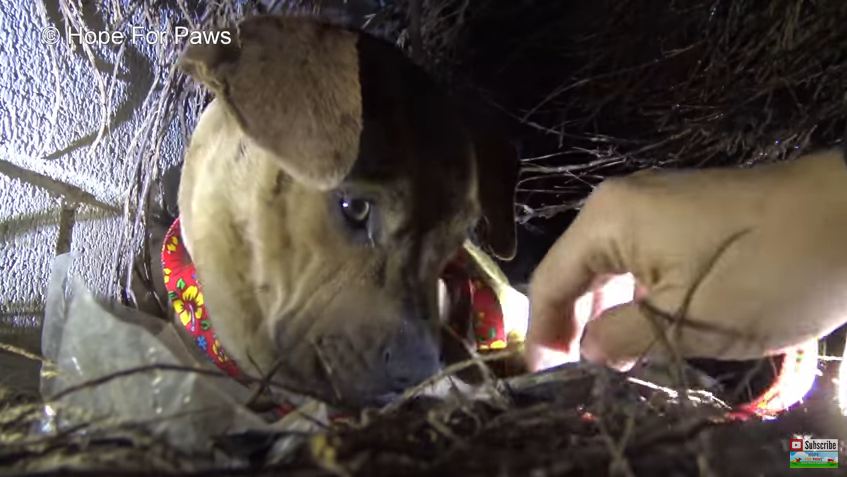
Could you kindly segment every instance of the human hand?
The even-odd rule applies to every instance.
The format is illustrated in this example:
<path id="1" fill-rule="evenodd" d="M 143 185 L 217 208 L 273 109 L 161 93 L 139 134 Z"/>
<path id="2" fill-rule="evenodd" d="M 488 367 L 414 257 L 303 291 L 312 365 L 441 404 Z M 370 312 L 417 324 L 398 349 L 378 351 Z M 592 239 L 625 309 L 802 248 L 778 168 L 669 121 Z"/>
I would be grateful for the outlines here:
<path id="1" fill-rule="evenodd" d="M 645 172 L 605 181 L 589 198 L 579 216 L 551 248 L 534 273 L 529 292 L 531 314 L 526 346 L 526 362 L 532 371 L 583 357 L 624 370 L 637 359 L 649 353 L 721 359 L 752 359 L 778 353 L 791 346 L 828 334 L 847 320 L 847 166 L 840 150 L 807 155 L 794 161 L 746 169 Z M 609 297 L 610 283 L 626 297 Z M 635 278 L 628 285 L 620 276 L 627 274 Z"/>

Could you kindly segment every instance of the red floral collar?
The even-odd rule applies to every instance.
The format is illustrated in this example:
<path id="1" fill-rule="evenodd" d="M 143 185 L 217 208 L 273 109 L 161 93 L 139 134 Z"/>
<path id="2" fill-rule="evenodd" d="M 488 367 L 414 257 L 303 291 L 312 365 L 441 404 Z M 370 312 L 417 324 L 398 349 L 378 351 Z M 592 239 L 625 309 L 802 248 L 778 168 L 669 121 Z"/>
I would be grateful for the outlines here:
<path id="1" fill-rule="evenodd" d="M 217 367 L 233 378 L 240 380 L 242 376 L 235 362 L 228 357 L 211 325 L 202 290 L 196 276 L 196 270 L 182 240 L 181 234 L 180 219 L 177 218 L 166 233 L 161 254 L 165 286 L 174 311 L 178 320 L 193 338 L 195 343 Z"/>
<path id="2" fill-rule="evenodd" d="M 193 338 L 195 343 L 214 364 L 228 375 L 240 381 L 243 376 L 236 363 L 227 356 L 210 322 L 201 286 L 196 277 L 196 270 L 181 238 L 180 218 L 177 218 L 166 233 L 161 254 L 165 284 L 172 307 L 179 321 Z M 502 308 L 494 290 L 489 284 L 475 276 L 469 270 L 468 262 L 473 259 L 463 249 L 446 269 L 443 277 L 452 301 L 467 303 L 472 314 L 473 330 L 465 330 L 464 323 L 450 323 L 460 335 L 472 334 L 480 351 L 506 348 L 507 341 Z"/>

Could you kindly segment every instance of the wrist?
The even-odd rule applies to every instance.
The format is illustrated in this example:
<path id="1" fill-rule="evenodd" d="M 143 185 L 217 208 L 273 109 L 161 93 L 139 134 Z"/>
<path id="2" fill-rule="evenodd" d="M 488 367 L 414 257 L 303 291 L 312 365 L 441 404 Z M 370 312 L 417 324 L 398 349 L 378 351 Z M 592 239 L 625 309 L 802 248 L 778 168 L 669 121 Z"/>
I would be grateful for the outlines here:
<path id="1" fill-rule="evenodd" d="M 781 189 L 795 202 L 801 201 L 804 197 L 814 201 L 816 207 L 834 207 L 843 211 L 836 205 L 843 204 L 847 208 L 847 156 L 841 147 L 805 155 L 793 161 L 782 163 L 784 169 L 777 187 Z"/>

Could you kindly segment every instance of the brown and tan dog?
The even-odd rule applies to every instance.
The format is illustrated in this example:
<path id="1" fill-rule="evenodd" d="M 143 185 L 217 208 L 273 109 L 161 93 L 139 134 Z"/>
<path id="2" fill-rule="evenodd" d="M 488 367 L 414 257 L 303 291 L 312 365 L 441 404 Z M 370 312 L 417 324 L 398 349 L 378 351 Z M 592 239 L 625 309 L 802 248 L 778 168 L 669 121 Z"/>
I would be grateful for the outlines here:
<path id="1" fill-rule="evenodd" d="M 435 373 L 441 366 L 437 288 L 439 274 L 476 226 L 486 250 L 503 259 L 515 255 L 513 196 L 518 167 L 516 154 L 501 135 L 484 136 L 476 122 L 467 120 L 460 107 L 394 47 L 367 35 L 305 18 L 261 16 L 241 22 L 231 45 L 190 46 L 181 66 L 217 94 L 194 130 L 182 173 L 179 202 L 184 238 L 202 284 L 210 318 L 225 349 L 245 369 L 259 374 L 279 365 L 278 379 L 293 389 L 334 402 L 359 405 L 375 403 Z"/>

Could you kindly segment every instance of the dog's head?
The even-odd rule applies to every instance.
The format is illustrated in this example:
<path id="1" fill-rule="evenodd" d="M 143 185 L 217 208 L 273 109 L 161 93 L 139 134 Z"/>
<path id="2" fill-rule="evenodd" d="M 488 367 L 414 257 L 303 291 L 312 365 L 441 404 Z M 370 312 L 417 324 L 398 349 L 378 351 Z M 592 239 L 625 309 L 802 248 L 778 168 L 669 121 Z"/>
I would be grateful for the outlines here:
<path id="1" fill-rule="evenodd" d="M 367 405 L 425 379 L 441 367 L 437 283 L 441 271 L 474 228 L 489 253 L 509 259 L 516 249 L 513 200 L 517 169 L 516 154 L 502 135 L 485 136 L 488 129 L 468 119 L 459 106 L 395 48 L 373 37 L 303 18 L 254 17 L 241 23 L 231 45 L 190 46 L 182 61 L 183 68 L 214 91 L 225 119 L 203 135 L 237 135 L 238 151 L 231 158 L 219 147 L 195 154 L 216 154 L 215 161 L 230 161 L 231 176 L 212 184 L 196 169 L 186 168 L 180 203 L 195 260 L 212 321 L 225 348 L 247 369 L 251 360 L 266 370 L 278 362 L 279 378 L 294 388 L 336 402 Z M 220 188 L 222 198 L 212 205 L 192 206 L 185 180 L 196 182 L 189 188 Z M 221 263 L 243 268 L 228 278 Z M 243 244 L 242 248 L 214 242 L 231 241 Z"/>

